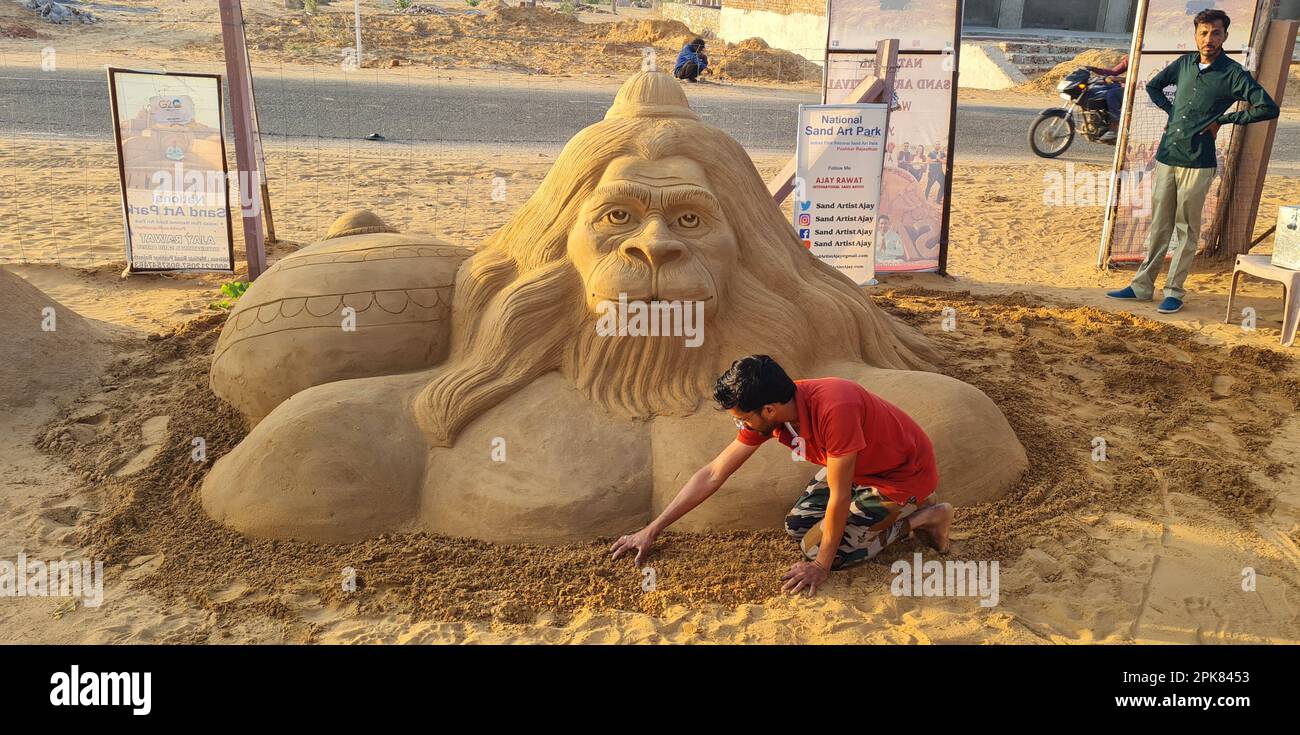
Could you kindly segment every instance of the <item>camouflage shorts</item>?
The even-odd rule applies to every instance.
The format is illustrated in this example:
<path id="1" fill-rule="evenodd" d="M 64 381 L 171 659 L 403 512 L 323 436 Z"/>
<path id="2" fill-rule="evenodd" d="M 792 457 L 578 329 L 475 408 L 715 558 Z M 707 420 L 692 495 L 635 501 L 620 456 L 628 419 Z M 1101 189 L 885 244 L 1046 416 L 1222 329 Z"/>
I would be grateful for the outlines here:
<path id="1" fill-rule="evenodd" d="M 832 568 L 837 569 L 875 556 L 885 547 L 909 534 L 908 524 L 903 520 L 919 508 L 915 499 L 906 504 L 899 504 L 885 497 L 875 487 L 853 484 L 851 491 L 850 510 Z M 822 521 L 825 515 L 830 493 L 824 469 L 810 481 L 802 495 L 784 520 L 788 532 L 800 545 L 805 557 L 811 560 L 817 557 L 823 533 Z"/>

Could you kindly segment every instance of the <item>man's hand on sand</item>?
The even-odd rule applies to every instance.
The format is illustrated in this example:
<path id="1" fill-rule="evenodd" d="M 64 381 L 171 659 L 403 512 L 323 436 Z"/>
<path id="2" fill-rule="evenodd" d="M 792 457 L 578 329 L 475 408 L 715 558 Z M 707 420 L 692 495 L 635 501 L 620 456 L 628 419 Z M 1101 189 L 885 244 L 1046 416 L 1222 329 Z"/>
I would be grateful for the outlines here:
<path id="1" fill-rule="evenodd" d="M 782 592 L 789 592 L 796 594 L 802 589 L 807 588 L 807 596 L 811 597 L 816 592 L 817 586 L 823 583 L 828 578 L 829 573 L 816 563 L 809 561 L 795 563 L 790 570 L 780 579 L 787 580 Z"/>
<path id="2" fill-rule="evenodd" d="M 626 552 L 636 548 L 637 553 L 634 559 L 635 566 L 639 567 L 653 544 L 657 535 L 648 528 L 644 528 L 634 534 L 621 536 L 610 549 L 613 553 L 612 559 L 616 560 Z"/>

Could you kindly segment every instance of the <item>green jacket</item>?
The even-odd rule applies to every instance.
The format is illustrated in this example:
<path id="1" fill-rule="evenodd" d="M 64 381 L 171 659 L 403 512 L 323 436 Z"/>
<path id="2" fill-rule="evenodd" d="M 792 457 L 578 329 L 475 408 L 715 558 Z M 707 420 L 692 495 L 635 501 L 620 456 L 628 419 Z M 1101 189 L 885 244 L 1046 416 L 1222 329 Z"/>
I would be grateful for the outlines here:
<path id="1" fill-rule="evenodd" d="M 1169 166 L 1192 168 L 1212 168 L 1216 166 L 1215 139 L 1205 130 L 1211 123 L 1230 124 L 1246 124 L 1277 118 L 1279 114 L 1278 105 L 1239 63 L 1222 53 L 1203 72 L 1199 68 L 1199 52 L 1191 52 L 1177 58 L 1153 77 L 1145 87 L 1153 103 L 1168 113 L 1168 123 L 1156 154 L 1156 160 Z M 1237 100 L 1245 101 L 1252 107 L 1235 113 L 1224 114 Z M 1171 105 L 1163 90 L 1169 85 L 1177 85 L 1175 99 Z"/>

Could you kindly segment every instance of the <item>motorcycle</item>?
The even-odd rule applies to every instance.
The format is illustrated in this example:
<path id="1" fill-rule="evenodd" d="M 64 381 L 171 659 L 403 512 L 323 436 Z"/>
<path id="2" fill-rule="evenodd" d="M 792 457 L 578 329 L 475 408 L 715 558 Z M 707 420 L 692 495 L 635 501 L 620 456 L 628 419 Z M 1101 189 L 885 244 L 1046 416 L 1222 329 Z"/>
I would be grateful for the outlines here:
<path id="1" fill-rule="evenodd" d="M 1093 75 L 1088 69 L 1080 68 L 1069 73 L 1058 82 L 1057 89 L 1060 97 L 1069 103 L 1065 108 L 1052 108 L 1041 111 L 1030 127 L 1028 137 L 1030 147 L 1036 155 L 1046 158 L 1054 158 L 1065 152 L 1073 142 L 1078 127 L 1087 140 L 1113 146 L 1116 139 L 1102 140 L 1102 136 L 1109 130 L 1111 118 L 1105 99 L 1107 84 L 1104 77 Z"/>

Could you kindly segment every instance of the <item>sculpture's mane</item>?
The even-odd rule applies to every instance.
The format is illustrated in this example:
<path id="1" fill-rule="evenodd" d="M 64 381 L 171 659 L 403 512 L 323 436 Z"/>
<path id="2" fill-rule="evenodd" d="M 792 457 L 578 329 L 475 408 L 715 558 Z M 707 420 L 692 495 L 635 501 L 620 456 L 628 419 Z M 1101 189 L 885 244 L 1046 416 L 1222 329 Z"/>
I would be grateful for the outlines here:
<path id="1" fill-rule="evenodd" d="M 698 121 L 676 79 L 658 72 L 640 72 L 624 84 L 605 119 L 579 132 L 568 142 L 532 198 L 458 270 L 453 302 L 452 343 L 446 361 L 431 371 L 431 380 L 415 399 L 414 415 L 435 444 L 449 446 L 466 423 L 546 373 L 558 370 L 580 392 L 610 410 L 636 416 L 691 413 L 711 391 L 714 378 L 738 356 L 755 353 L 772 354 L 792 375 L 804 375 L 825 360 L 855 359 L 880 368 L 932 369 L 935 353 L 923 336 L 880 311 L 850 279 L 811 255 L 802 245 L 743 148 L 724 132 Z M 567 256 L 568 233 L 611 160 L 628 155 L 654 159 L 681 155 L 700 163 L 735 235 L 739 251 L 735 271 L 721 281 L 716 315 L 704 325 L 704 345 L 690 349 L 681 337 L 598 337 L 595 317 L 586 306 L 582 278 Z"/>

